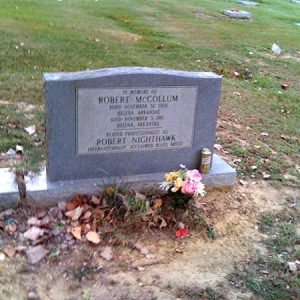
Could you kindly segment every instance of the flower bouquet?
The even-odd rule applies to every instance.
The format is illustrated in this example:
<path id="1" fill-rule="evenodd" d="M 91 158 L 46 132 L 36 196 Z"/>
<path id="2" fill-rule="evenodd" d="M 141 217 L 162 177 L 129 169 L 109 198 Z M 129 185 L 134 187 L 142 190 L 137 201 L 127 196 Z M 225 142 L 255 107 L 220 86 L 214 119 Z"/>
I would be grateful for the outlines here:
<path id="1" fill-rule="evenodd" d="M 175 198 L 173 199 L 180 205 L 188 201 L 192 198 L 198 198 L 199 196 L 203 197 L 206 193 L 204 189 L 205 187 L 201 181 L 202 177 L 200 173 L 197 169 L 189 170 L 183 165 L 180 165 L 181 169 L 180 170 L 167 173 L 164 175 L 165 181 L 160 184 L 160 188 L 164 190 L 169 192 L 174 193 Z"/>

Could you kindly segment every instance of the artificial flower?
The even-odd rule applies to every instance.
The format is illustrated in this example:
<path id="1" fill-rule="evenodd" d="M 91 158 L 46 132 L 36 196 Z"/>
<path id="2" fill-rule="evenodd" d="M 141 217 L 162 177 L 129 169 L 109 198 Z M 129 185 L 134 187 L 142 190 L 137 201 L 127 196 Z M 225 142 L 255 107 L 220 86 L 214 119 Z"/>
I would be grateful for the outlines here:
<path id="1" fill-rule="evenodd" d="M 200 182 L 202 177 L 200 173 L 197 169 L 192 169 L 194 170 L 188 170 L 187 173 L 187 178 L 192 181 L 197 183 Z"/>

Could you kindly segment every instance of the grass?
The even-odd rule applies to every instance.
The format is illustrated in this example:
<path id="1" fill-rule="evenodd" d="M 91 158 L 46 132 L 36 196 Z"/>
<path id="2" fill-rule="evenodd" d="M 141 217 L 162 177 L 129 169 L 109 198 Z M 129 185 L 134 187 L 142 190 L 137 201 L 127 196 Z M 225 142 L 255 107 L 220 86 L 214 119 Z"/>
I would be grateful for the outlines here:
<path id="1" fill-rule="evenodd" d="M 220 119 L 228 118 L 239 124 L 240 128 L 228 124 L 225 130 L 218 130 L 217 136 L 229 153 L 235 156 L 242 156 L 242 163 L 237 166 L 241 176 L 252 175 L 257 178 L 261 178 L 264 171 L 272 174 L 271 179 L 282 180 L 284 173 L 295 174 L 295 162 L 299 146 L 299 123 L 300 113 L 299 98 L 300 86 L 299 75 L 300 71 L 299 56 L 299 28 L 293 24 L 299 21 L 300 7 L 286 0 L 261 1 L 261 7 L 246 7 L 254 15 L 251 21 L 229 19 L 220 13 L 223 9 L 237 6 L 236 1 L 208 0 L 199 1 L 189 0 L 184 2 L 177 0 L 150 0 L 58 1 L 48 0 L 40 1 L 0 0 L 1 9 L 0 14 L 0 100 L 10 105 L 0 103 L 0 151 L 5 152 L 17 144 L 22 144 L 29 157 L 35 157 L 34 161 L 42 161 L 46 158 L 44 146 L 37 149 L 34 145 L 34 139 L 24 132 L 23 127 L 35 123 L 38 128 L 38 139 L 44 142 L 42 72 L 61 71 L 73 71 L 118 66 L 139 66 L 162 67 L 199 71 L 216 71 L 224 76 L 220 113 Z M 274 41 L 283 48 L 283 53 L 296 58 L 274 58 L 269 50 Z M 30 118 L 16 107 L 19 103 L 33 104 L 37 107 Z M 257 161 L 267 158 L 269 162 L 260 164 L 256 173 L 249 169 L 247 162 L 250 157 Z M 285 91 L 281 91 L 280 84 L 286 79 L 291 80 L 291 87 Z M 226 143 L 226 136 L 239 137 L 232 143 Z M 251 146 L 256 144 L 265 146 L 253 153 Z M 240 143 L 240 138 L 249 141 L 250 146 L 243 147 Z M 247 68 L 252 77 L 244 76 L 242 71 Z M 240 72 L 242 76 L 232 77 L 232 71 Z M 264 130 L 270 134 L 266 137 L 259 136 Z M 196 12 L 204 12 L 203 17 L 197 17 Z M 241 97 L 234 96 L 233 91 L 238 91 Z M 269 149 L 266 155 L 264 147 Z"/>
<path id="2" fill-rule="evenodd" d="M 296 249 L 296 240 L 300 237 L 297 237 L 295 227 L 296 217 L 294 211 L 284 210 L 277 212 L 269 212 L 262 214 L 259 224 L 259 230 L 268 235 L 266 242 L 268 253 L 258 255 L 256 260 L 248 262 L 242 266 L 236 266 L 234 272 L 229 275 L 228 279 L 235 287 L 246 290 L 249 289 L 256 295 L 267 300 L 298 299 L 300 292 L 300 288 L 299 271 L 294 273 L 289 270 L 288 266 L 288 262 L 293 262 L 299 259 L 299 250 Z"/>

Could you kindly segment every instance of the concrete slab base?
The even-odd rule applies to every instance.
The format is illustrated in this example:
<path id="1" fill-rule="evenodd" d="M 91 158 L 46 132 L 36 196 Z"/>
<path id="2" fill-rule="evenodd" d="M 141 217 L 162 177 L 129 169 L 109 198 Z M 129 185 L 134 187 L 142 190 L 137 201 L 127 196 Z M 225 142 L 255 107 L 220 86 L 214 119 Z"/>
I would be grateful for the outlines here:
<path id="1" fill-rule="evenodd" d="M 109 177 L 94 179 L 67 181 L 47 182 L 46 169 L 43 169 L 41 173 L 32 178 L 28 177 L 25 178 L 28 197 L 39 203 L 42 206 L 53 204 L 63 200 L 69 200 L 75 195 L 79 193 L 84 194 L 92 194 L 100 192 L 104 187 L 110 184 L 126 185 L 138 190 L 149 189 L 157 189 L 159 182 L 162 182 L 164 173 L 146 174 L 122 177 Z M 214 154 L 212 168 L 208 174 L 203 174 L 203 183 L 210 187 L 225 187 L 234 185 L 236 178 L 236 171 L 218 156 Z M 19 195 L 17 186 L 14 180 L 14 175 L 9 168 L 0 168 L 0 210 L 11 207 L 19 201 Z"/>

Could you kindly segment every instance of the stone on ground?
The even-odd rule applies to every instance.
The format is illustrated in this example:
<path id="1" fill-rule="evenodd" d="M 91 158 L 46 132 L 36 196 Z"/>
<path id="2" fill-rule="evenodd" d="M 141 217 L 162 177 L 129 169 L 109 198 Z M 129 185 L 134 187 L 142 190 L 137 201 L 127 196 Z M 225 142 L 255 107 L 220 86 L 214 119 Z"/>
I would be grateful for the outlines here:
<path id="1" fill-rule="evenodd" d="M 250 19 L 251 17 L 251 13 L 246 11 L 240 10 L 236 10 L 238 11 L 228 9 L 223 11 L 223 14 L 232 18 L 243 19 Z"/>
<path id="2" fill-rule="evenodd" d="M 238 1 L 237 3 L 242 5 L 249 6 L 259 6 L 259 3 L 251 1 Z"/>

